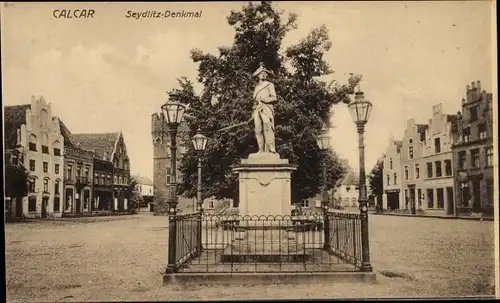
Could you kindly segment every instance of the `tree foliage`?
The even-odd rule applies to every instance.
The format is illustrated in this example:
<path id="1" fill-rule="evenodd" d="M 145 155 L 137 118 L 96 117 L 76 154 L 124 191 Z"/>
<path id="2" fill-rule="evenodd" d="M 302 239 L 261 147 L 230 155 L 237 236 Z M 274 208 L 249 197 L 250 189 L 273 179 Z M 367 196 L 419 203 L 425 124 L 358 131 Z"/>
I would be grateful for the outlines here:
<path id="1" fill-rule="evenodd" d="M 377 162 L 371 172 L 369 176 L 370 187 L 373 195 L 377 197 L 381 197 L 383 194 L 383 157 L 384 159 L 383 155 Z"/>
<path id="2" fill-rule="evenodd" d="M 227 18 L 229 25 L 235 29 L 234 43 L 228 47 L 219 47 L 217 55 L 205 53 L 198 49 L 191 50 L 191 59 L 199 65 L 197 81 L 205 87 L 200 95 L 196 95 L 192 81 L 186 78 L 179 79 L 179 87 L 169 92 L 171 100 L 189 104 L 186 119 L 189 129 L 187 136 L 193 136 L 199 127 L 210 139 L 202 159 L 204 164 L 203 175 L 204 197 L 213 196 L 217 198 L 236 198 L 238 188 L 237 177 L 231 170 L 232 166 L 258 149 L 253 130 L 253 122 L 227 131 L 217 131 L 227 126 L 248 121 L 251 117 L 253 100 L 252 95 L 256 82 L 252 75 L 262 61 L 271 72 L 270 81 L 275 84 L 278 100 L 275 109 L 276 148 L 281 157 L 299 166 L 292 176 L 292 200 L 296 201 L 314 196 L 319 190 L 321 183 L 321 156 L 316 139 L 324 125 L 329 126 L 332 106 L 339 103 L 348 103 L 356 85 L 362 77 L 353 74 L 346 85 L 340 85 L 336 81 L 328 83 L 317 78 L 332 73 L 329 65 L 324 59 L 325 53 L 329 51 L 332 45 L 325 26 L 313 30 L 298 43 L 282 50 L 282 42 L 287 33 L 296 28 L 297 15 L 291 14 L 287 17 L 273 8 L 270 2 L 265 1 L 257 5 L 251 3 L 243 7 L 241 11 L 232 11 Z M 183 176 L 179 191 L 190 197 L 196 195 L 197 155 L 189 144 L 186 154 L 181 158 L 180 169 Z M 330 181 L 337 180 L 341 167 L 335 153 L 331 152 L 326 156 L 329 169 Z"/>
<path id="3" fill-rule="evenodd" d="M 11 165 L 10 163 L 5 166 L 5 196 L 13 198 L 18 198 L 26 196 L 28 193 L 28 189 L 27 185 L 29 174 L 25 167 L 21 165 L 17 166 Z"/>

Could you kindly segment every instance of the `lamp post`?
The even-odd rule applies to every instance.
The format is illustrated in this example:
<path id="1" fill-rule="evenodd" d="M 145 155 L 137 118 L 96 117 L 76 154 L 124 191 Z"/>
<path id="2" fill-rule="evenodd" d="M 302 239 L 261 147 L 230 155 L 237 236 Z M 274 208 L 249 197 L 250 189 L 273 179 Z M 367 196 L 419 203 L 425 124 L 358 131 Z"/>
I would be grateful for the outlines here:
<path id="1" fill-rule="evenodd" d="M 198 127 L 197 133 L 192 139 L 192 143 L 195 151 L 197 152 L 198 158 L 197 172 L 198 176 L 197 189 L 197 205 L 196 209 L 198 212 L 198 230 L 197 228 L 198 234 L 197 241 L 198 253 L 201 253 L 202 247 L 202 222 L 203 210 L 202 187 L 202 183 L 201 179 L 202 173 L 202 169 L 201 156 L 205 149 L 208 140 L 207 137 L 202 134 L 200 129 Z"/>
<path id="2" fill-rule="evenodd" d="M 322 199 L 321 203 L 323 211 L 324 219 L 324 249 L 327 250 L 329 249 L 330 232 L 329 228 L 328 213 L 328 203 L 327 180 L 327 170 L 326 163 L 323 159 L 323 180 L 322 195 Z M 318 145 L 320 150 L 323 154 L 325 159 L 330 145 L 330 137 L 328 134 L 328 129 L 324 128 L 321 133 L 317 140 Z"/>
<path id="3" fill-rule="evenodd" d="M 178 127 L 182 120 L 185 110 L 185 105 L 175 102 L 166 102 L 161 108 L 165 121 L 167 125 L 171 143 L 170 146 L 171 161 L 170 166 L 171 170 L 170 195 L 168 199 L 169 217 L 169 229 L 168 252 L 168 263 L 166 273 L 172 273 L 177 271 L 176 264 L 176 228 L 177 230 L 176 221 L 176 212 L 178 201 L 177 195 L 176 164 L 176 151 L 177 149 L 176 142 Z"/>
<path id="4" fill-rule="evenodd" d="M 202 208 L 202 197 L 201 186 L 202 184 L 201 179 L 202 165 L 201 160 L 201 156 L 205 149 L 208 140 L 207 137 L 202 134 L 200 129 L 198 127 L 197 133 L 192 139 L 192 143 L 195 151 L 197 152 L 198 158 L 198 172 L 197 195 L 197 209 L 199 212 Z"/>
<path id="5" fill-rule="evenodd" d="M 348 107 L 352 118 L 357 127 L 358 136 L 359 156 L 359 198 L 358 200 L 360 209 L 361 221 L 362 254 L 362 264 L 360 270 L 364 272 L 372 272 L 373 270 L 370 263 L 369 240 L 368 215 L 366 189 L 365 162 L 364 151 L 364 135 L 365 125 L 369 118 L 372 107 L 372 104 L 364 99 L 364 93 L 360 91 L 355 93 L 355 101 L 349 104 Z"/>

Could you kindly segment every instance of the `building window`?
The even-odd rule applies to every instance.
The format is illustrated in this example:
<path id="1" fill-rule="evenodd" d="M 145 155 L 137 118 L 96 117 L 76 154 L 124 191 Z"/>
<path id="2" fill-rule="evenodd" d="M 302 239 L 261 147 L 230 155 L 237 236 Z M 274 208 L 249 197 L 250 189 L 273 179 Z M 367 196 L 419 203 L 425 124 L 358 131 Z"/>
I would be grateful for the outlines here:
<path id="1" fill-rule="evenodd" d="M 390 185 L 390 175 L 385 176 L 387 177 L 387 181 L 386 184 L 389 185 Z"/>
<path id="2" fill-rule="evenodd" d="M 122 181 L 122 177 L 119 177 L 119 184 L 123 184 Z"/>
<path id="3" fill-rule="evenodd" d="M 95 173 L 94 178 L 94 184 L 99 184 L 99 174 L 97 173 Z"/>
<path id="4" fill-rule="evenodd" d="M 440 138 L 436 138 L 435 137 L 434 142 L 435 153 L 440 153 L 441 151 L 441 149 Z"/>
<path id="5" fill-rule="evenodd" d="M 77 171 L 76 174 L 77 178 L 81 177 L 81 167 L 77 167 Z"/>
<path id="6" fill-rule="evenodd" d="M 56 194 L 60 194 L 60 183 L 57 179 L 55 182 L 55 188 L 54 186 L 55 191 L 53 192 Z"/>
<path id="7" fill-rule="evenodd" d="M 89 179 L 89 169 L 87 168 L 85 168 L 84 172 L 84 176 L 87 182 Z"/>
<path id="8" fill-rule="evenodd" d="M 470 141 L 470 128 L 468 127 L 466 128 L 464 128 L 462 134 L 463 139 L 461 140 L 465 143 L 466 143 Z"/>
<path id="9" fill-rule="evenodd" d="M 55 173 L 55 174 L 59 174 L 60 165 L 59 164 L 55 164 L 55 168 L 54 166 L 55 170 L 54 169 Z"/>
<path id="10" fill-rule="evenodd" d="M 34 143 L 30 142 L 29 145 L 29 150 L 32 151 L 36 151 L 36 143 Z"/>
<path id="11" fill-rule="evenodd" d="M 56 156 L 60 156 L 61 154 L 61 149 L 57 148 L 54 148 L 54 155 Z"/>
<path id="12" fill-rule="evenodd" d="M 68 166 L 67 168 L 67 172 L 66 170 L 67 173 L 66 178 L 68 180 L 72 180 L 72 166 Z"/>
<path id="13" fill-rule="evenodd" d="M 303 199 L 300 204 L 301 207 L 304 208 L 308 208 L 310 207 L 309 200 L 307 199 Z"/>
<path id="14" fill-rule="evenodd" d="M 44 179 L 43 184 L 43 191 L 46 193 L 50 192 L 49 191 L 48 183 L 48 179 Z"/>
<path id="15" fill-rule="evenodd" d="M 396 185 L 397 183 L 397 175 L 395 172 L 393 175 L 394 183 L 392 184 Z"/>
<path id="16" fill-rule="evenodd" d="M 433 189 L 427 189 L 427 200 L 428 208 L 430 208 L 430 209 L 434 208 L 434 202 Z"/>
<path id="17" fill-rule="evenodd" d="M 44 145 L 42 145 L 42 153 L 47 154 L 49 154 L 49 150 L 48 146 Z"/>
<path id="18" fill-rule="evenodd" d="M 430 162 L 425 164 L 427 165 L 427 178 L 432 178 L 433 172 L 432 163 Z"/>
<path id="19" fill-rule="evenodd" d="M 33 171 L 33 173 L 36 169 L 36 164 L 35 160 L 29 160 L 29 163 L 30 171 Z"/>
<path id="20" fill-rule="evenodd" d="M 458 165 L 459 169 L 466 169 L 466 159 L 467 161 L 466 155 L 466 151 L 462 151 L 458 153 Z"/>
<path id="21" fill-rule="evenodd" d="M 166 181 L 167 185 L 170 185 L 171 181 L 171 170 L 170 168 L 166 168 Z"/>
<path id="22" fill-rule="evenodd" d="M 442 175 L 442 168 L 441 161 L 436 161 L 435 163 L 436 177 L 441 177 Z"/>
<path id="23" fill-rule="evenodd" d="M 215 204 L 214 199 L 213 201 L 212 199 L 208 201 L 207 209 L 213 209 L 215 208 Z"/>
<path id="24" fill-rule="evenodd" d="M 390 169 L 393 169 L 393 162 L 391 157 L 390 160 L 390 166 L 389 164 Z"/>
<path id="25" fill-rule="evenodd" d="M 357 200 L 354 196 L 352 199 L 351 197 L 351 204 L 352 206 L 356 206 L 357 204 Z"/>
<path id="26" fill-rule="evenodd" d="M 487 149 L 486 147 L 486 166 L 493 166 L 493 149 L 492 147 L 488 147 Z"/>
<path id="27" fill-rule="evenodd" d="M 479 159 L 480 161 L 479 154 L 479 149 L 475 149 L 471 150 L 471 166 L 474 168 L 478 168 L 480 166 Z"/>
<path id="28" fill-rule="evenodd" d="M 29 197 L 28 210 L 30 212 L 36 212 L 36 196 L 31 196 Z"/>
<path id="29" fill-rule="evenodd" d="M 435 190 L 437 191 L 436 192 L 437 208 L 439 208 L 443 209 L 444 207 L 444 192 L 443 188 L 439 188 Z"/>
<path id="30" fill-rule="evenodd" d="M 54 212 L 59 212 L 60 210 L 60 197 L 55 197 L 54 200 Z"/>
<path id="31" fill-rule="evenodd" d="M 117 184 L 117 179 L 118 181 L 117 176 L 114 176 L 113 178 L 114 184 Z"/>
<path id="32" fill-rule="evenodd" d="M 35 191 L 35 181 L 34 179 L 30 179 L 28 182 L 28 192 L 30 193 L 34 193 Z"/>
<path id="33" fill-rule="evenodd" d="M 444 161 L 445 165 L 445 172 L 446 176 L 451 176 L 452 174 L 452 164 L 451 159 L 450 161 L 449 159 Z"/>
<path id="34" fill-rule="evenodd" d="M 415 179 L 419 179 L 420 175 L 419 168 L 419 164 L 415 164 Z"/>
<path id="35" fill-rule="evenodd" d="M 477 107 L 475 106 L 474 106 L 470 108 L 470 122 L 472 122 L 477 121 L 478 117 L 477 111 Z"/>
<path id="36" fill-rule="evenodd" d="M 43 171 L 44 173 L 48 173 L 48 162 L 43 162 Z"/>
<path id="37" fill-rule="evenodd" d="M 409 149 L 409 159 L 413 159 L 413 146 L 410 146 Z"/>
<path id="38" fill-rule="evenodd" d="M 112 179 L 110 174 L 109 176 L 108 174 L 107 179 L 107 184 L 111 184 L 112 183 L 111 180 Z M 104 173 L 103 175 L 103 180 L 104 178 Z"/>
<path id="39" fill-rule="evenodd" d="M 409 176 L 408 166 L 405 166 L 405 180 L 408 180 Z"/>
<path id="40" fill-rule="evenodd" d="M 486 125 L 484 124 L 479 124 L 478 127 L 478 135 L 479 139 L 485 139 L 487 138 L 487 134 Z"/>

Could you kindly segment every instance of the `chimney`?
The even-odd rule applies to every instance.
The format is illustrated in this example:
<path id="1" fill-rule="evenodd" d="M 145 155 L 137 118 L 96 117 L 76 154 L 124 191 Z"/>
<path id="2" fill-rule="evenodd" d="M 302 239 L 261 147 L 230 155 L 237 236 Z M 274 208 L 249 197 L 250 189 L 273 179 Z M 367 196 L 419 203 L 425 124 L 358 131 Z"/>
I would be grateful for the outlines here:
<path id="1" fill-rule="evenodd" d="M 476 84 L 478 91 L 481 91 L 481 84 L 480 80 L 477 80 Z"/>
<path id="2" fill-rule="evenodd" d="M 467 85 L 466 86 L 466 91 L 469 92 L 471 88 L 469 84 Z"/>
<path id="3" fill-rule="evenodd" d="M 471 86 L 472 90 L 475 90 L 476 88 L 476 83 L 475 82 L 471 82 Z"/>

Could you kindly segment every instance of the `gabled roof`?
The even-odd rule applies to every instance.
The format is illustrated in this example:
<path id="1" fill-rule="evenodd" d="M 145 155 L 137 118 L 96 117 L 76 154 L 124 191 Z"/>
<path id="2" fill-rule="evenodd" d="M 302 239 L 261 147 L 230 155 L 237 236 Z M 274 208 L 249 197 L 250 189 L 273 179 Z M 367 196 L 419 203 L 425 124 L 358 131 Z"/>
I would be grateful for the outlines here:
<path id="1" fill-rule="evenodd" d="M 31 105 L 27 104 L 23 104 L 25 105 L 7 106 L 4 107 L 4 124 L 5 134 L 4 136 L 5 148 L 15 148 L 17 143 L 17 131 L 21 126 L 22 124 L 26 124 L 26 110 L 31 109 Z"/>
<path id="2" fill-rule="evenodd" d="M 359 185 L 359 178 L 355 172 L 354 170 L 350 169 L 346 176 L 344 178 L 340 179 L 336 182 L 336 187 L 344 185 L 346 186 L 355 185 Z"/>
<path id="3" fill-rule="evenodd" d="M 94 151 L 95 156 L 102 159 L 106 153 L 108 158 L 111 157 L 115 149 L 116 144 L 120 136 L 120 132 L 114 132 L 112 133 L 99 133 L 77 134 L 73 134 L 74 138 L 80 143 L 82 148 Z"/>
<path id="4" fill-rule="evenodd" d="M 131 177 L 137 181 L 138 184 L 144 185 L 148 185 L 153 186 L 153 183 L 149 178 L 137 175 Z"/>
<path id="5" fill-rule="evenodd" d="M 71 132 L 61 119 L 59 116 L 59 121 L 60 131 L 62 135 L 64 138 L 65 145 L 68 145 L 74 148 L 79 148 L 80 146 L 80 142 L 78 142 L 78 141 Z"/>

